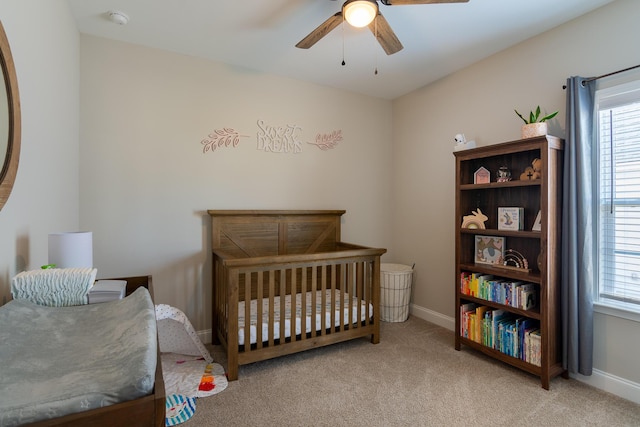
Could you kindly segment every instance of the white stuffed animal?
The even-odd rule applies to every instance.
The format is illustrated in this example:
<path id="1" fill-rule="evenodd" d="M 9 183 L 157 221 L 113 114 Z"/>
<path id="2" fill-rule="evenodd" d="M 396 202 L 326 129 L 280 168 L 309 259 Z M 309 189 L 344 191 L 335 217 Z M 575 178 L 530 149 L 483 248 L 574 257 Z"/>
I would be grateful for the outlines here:
<path id="1" fill-rule="evenodd" d="M 466 142 L 466 138 L 464 134 L 458 134 L 454 137 L 454 141 L 457 143 L 455 144 L 463 144 Z"/>

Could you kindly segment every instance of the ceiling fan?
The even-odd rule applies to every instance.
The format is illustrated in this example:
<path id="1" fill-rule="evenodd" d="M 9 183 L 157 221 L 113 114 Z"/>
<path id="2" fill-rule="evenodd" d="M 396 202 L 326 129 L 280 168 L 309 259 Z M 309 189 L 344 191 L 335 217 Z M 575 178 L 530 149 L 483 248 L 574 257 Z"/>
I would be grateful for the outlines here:
<path id="1" fill-rule="evenodd" d="M 342 6 L 341 10 L 329 18 L 299 42 L 296 45 L 296 47 L 306 49 L 311 47 L 345 20 L 350 24 L 356 27 L 362 27 L 367 26 L 376 38 L 386 53 L 390 55 L 402 50 L 403 46 L 391 28 L 388 22 L 379 11 L 378 1 L 386 6 L 431 4 L 438 3 L 465 3 L 470 0 L 357 0 L 346 0 Z"/>

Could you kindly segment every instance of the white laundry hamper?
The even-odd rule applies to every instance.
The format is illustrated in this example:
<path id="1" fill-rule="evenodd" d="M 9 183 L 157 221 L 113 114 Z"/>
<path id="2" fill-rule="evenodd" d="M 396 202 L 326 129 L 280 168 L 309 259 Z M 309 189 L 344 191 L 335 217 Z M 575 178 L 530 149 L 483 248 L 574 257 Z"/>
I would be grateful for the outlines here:
<path id="1" fill-rule="evenodd" d="M 380 268 L 381 274 L 381 320 L 387 322 L 403 322 L 407 320 L 409 315 L 409 307 L 413 274 L 413 267 L 408 265 L 398 264 L 382 263 Z"/>

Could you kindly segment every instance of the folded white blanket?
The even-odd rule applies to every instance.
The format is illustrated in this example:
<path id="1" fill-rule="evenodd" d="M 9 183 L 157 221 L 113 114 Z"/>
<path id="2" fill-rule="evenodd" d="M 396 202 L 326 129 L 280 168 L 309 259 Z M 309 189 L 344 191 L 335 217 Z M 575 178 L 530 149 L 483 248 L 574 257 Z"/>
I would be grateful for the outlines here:
<path id="1" fill-rule="evenodd" d="M 11 290 L 14 299 L 26 299 L 38 305 L 57 307 L 88 304 L 87 295 L 95 280 L 98 270 L 94 268 L 62 268 L 60 269 L 48 269 L 25 271 L 18 274 L 12 279 Z"/>

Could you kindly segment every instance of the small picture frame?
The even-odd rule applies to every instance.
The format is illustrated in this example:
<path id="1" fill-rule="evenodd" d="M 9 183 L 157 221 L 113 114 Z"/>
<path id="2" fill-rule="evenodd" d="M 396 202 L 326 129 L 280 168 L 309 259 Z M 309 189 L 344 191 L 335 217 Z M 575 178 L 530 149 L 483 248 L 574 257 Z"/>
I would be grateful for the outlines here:
<path id="1" fill-rule="evenodd" d="M 484 167 L 481 167 L 475 171 L 474 174 L 474 184 L 483 184 L 490 183 L 490 171 Z"/>
<path id="2" fill-rule="evenodd" d="M 481 264 L 489 264 L 502 265 L 504 261 L 505 241 L 505 237 L 476 235 L 475 238 L 475 251 L 474 262 Z"/>
<path id="3" fill-rule="evenodd" d="M 498 207 L 498 230 L 524 230 L 524 208 L 520 207 Z"/>
<path id="4" fill-rule="evenodd" d="M 541 211 L 538 211 L 538 212 L 533 225 L 532 227 L 532 231 L 541 231 Z"/>

